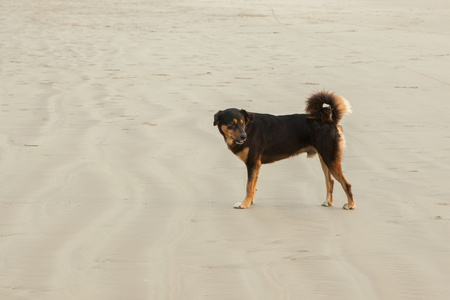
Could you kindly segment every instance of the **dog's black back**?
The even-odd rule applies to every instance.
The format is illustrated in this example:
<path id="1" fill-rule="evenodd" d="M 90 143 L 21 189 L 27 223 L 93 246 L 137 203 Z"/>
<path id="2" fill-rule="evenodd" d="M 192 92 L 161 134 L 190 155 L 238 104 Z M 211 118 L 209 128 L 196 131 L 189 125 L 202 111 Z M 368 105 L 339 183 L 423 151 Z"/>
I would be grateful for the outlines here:
<path id="1" fill-rule="evenodd" d="M 253 122 L 247 124 L 246 129 L 248 138 L 247 141 L 250 149 L 257 148 L 262 151 L 261 163 L 269 163 L 292 156 L 299 153 L 303 149 L 311 145 L 313 136 L 309 126 L 307 117 L 303 114 L 298 114 L 279 116 L 275 116 L 267 114 L 254 114 Z"/>

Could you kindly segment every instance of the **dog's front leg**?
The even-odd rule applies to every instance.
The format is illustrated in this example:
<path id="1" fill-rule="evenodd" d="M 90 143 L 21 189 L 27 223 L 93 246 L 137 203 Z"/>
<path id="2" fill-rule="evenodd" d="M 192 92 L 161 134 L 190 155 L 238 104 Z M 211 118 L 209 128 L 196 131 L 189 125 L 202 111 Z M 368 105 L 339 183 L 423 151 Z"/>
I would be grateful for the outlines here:
<path id="1" fill-rule="evenodd" d="M 259 158 L 258 160 L 254 162 L 249 162 L 248 160 L 246 164 L 247 168 L 248 178 L 246 189 L 246 195 L 245 199 L 241 202 L 236 203 L 234 206 L 235 208 L 242 209 L 249 207 L 253 202 L 255 194 L 256 187 L 256 183 L 258 178 L 259 171 L 261 166 L 261 162 Z"/>

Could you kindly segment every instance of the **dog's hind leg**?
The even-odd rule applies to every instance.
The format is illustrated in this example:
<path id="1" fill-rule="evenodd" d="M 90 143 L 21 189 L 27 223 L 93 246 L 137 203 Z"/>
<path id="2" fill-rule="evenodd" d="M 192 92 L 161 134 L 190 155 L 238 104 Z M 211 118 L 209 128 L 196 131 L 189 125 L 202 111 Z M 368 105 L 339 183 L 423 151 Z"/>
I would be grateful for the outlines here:
<path id="1" fill-rule="evenodd" d="M 256 184 L 258 177 L 259 171 L 261 166 L 261 162 L 259 158 L 256 162 L 248 162 L 248 160 L 246 164 L 247 168 L 248 178 L 246 189 L 246 195 L 245 199 L 241 202 L 236 203 L 234 206 L 235 208 L 242 209 L 249 207 L 253 202 L 254 196 L 255 196 Z"/>
<path id="2" fill-rule="evenodd" d="M 329 171 L 328 167 L 325 163 L 320 155 L 319 154 L 320 161 L 323 171 L 325 177 L 326 185 L 326 199 L 322 204 L 322 206 L 328 207 L 333 205 L 333 199 L 332 192 L 333 194 L 334 181 L 330 171 Z"/>
<path id="3" fill-rule="evenodd" d="M 329 165 L 329 170 L 334 178 L 340 183 L 343 189 L 347 196 L 348 202 L 343 207 L 344 209 L 349 210 L 354 209 L 355 207 L 353 196 L 351 188 L 351 184 L 347 181 L 343 174 L 340 160 L 333 162 L 330 167 Z"/>

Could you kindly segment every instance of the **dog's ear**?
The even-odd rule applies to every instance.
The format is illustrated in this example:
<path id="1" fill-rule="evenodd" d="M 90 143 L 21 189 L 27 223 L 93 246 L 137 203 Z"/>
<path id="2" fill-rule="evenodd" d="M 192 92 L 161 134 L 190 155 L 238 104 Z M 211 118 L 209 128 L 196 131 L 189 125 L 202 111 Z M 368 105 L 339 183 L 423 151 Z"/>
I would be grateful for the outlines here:
<path id="1" fill-rule="evenodd" d="M 219 111 L 214 115 L 214 119 L 213 126 L 216 126 L 219 122 L 222 116 L 223 112 L 224 111 Z"/>
<path id="2" fill-rule="evenodd" d="M 253 113 L 248 113 L 246 110 L 242 109 L 241 109 L 240 113 L 244 116 L 246 123 L 251 122 L 253 121 L 254 115 Z"/>

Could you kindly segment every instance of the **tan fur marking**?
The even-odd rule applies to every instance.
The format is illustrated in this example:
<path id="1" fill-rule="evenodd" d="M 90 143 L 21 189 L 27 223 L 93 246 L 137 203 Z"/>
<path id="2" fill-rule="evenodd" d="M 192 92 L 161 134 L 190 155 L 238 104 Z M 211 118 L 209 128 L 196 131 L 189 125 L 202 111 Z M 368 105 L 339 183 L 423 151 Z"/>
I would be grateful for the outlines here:
<path id="1" fill-rule="evenodd" d="M 244 148 L 241 152 L 236 153 L 236 157 L 237 156 L 245 163 L 247 160 L 249 149 L 249 147 Z"/>
<path id="2" fill-rule="evenodd" d="M 244 124 L 243 120 L 240 120 L 240 124 L 243 125 Z"/>
<path id="3" fill-rule="evenodd" d="M 247 208 L 253 201 L 255 195 L 256 183 L 258 178 L 259 172 L 261 165 L 260 161 L 255 167 L 250 181 L 248 181 L 246 189 L 246 196 L 244 200 L 243 202 L 242 200 L 241 207 L 243 208 Z"/>
<path id="4" fill-rule="evenodd" d="M 232 145 L 234 141 L 233 140 L 231 136 L 232 136 L 232 131 L 228 130 L 227 125 L 221 125 L 221 129 L 222 131 L 225 135 L 227 145 L 230 146 Z"/>
<path id="5" fill-rule="evenodd" d="M 250 206 L 253 202 L 255 195 L 256 185 L 260 168 L 261 166 L 261 156 L 254 168 L 250 177 L 248 180 L 246 188 L 246 195 L 245 199 L 241 202 L 235 204 L 235 208 L 246 208 Z"/>
<path id="6" fill-rule="evenodd" d="M 233 119 L 233 124 L 237 124 L 237 119 Z"/>
<path id="7" fill-rule="evenodd" d="M 338 158 L 341 159 L 346 148 L 346 143 L 345 139 L 341 126 L 338 125 L 337 127 L 340 137 L 338 149 Z"/>
<path id="8" fill-rule="evenodd" d="M 334 182 L 333 178 L 328 168 L 324 162 L 321 156 L 319 154 L 320 161 L 323 171 L 325 177 L 326 185 L 326 199 L 322 204 L 322 206 L 326 206 L 327 207 L 332 206 L 333 202 L 333 197 L 332 197 Z"/>
<path id="9" fill-rule="evenodd" d="M 344 209 L 354 209 L 355 206 L 351 189 L 351 185 L 346 179 L 342 171 L 341 163 L 338 159 L 333 165 L 329 167 L 329 170 L 332 175 L 341 185 L 343 189 L 346 194 L 348 202 L 344 205 Z"/>

